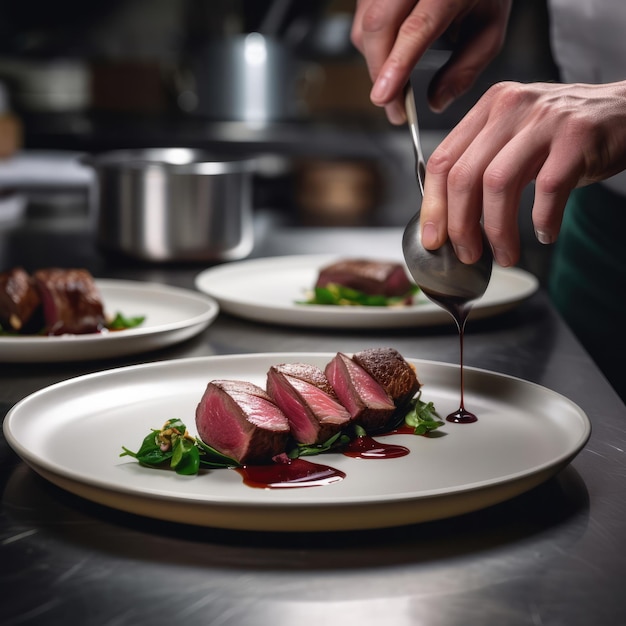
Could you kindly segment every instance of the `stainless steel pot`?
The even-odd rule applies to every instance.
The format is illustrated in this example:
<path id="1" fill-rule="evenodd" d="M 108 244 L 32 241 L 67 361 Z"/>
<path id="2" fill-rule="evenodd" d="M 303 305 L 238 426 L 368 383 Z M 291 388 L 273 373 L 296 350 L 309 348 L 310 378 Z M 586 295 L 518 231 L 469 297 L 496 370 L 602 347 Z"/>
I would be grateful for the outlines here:
<path id="1" fill-rule="evenodd" d="M 182 148 L 111 151 L 90 157 L 87 161 L 94 169 L 96 182 L 92 194 L 92 206 L 98 245 L 103 249 L 147 261 L 219 261 L 240 259 L 248 255 L 253 247 L 252 178 L 255 163 L 251 160 L 217 158 L 207 152 Z"/>
<path id="2" fill-rule="evenodd" d="M 302 67 L 286 44 L 274 38 L 255 33 L 251 33 L 213 41 L 207 44 L 195 60 L 194 69 L 197 98 L 196 114 L 223 121 L 243 121 L 254 124 L 263 124 L 271 122 L 292 120 L 301 116 L 303 104 L 299 92 L 303 86 Z"/>

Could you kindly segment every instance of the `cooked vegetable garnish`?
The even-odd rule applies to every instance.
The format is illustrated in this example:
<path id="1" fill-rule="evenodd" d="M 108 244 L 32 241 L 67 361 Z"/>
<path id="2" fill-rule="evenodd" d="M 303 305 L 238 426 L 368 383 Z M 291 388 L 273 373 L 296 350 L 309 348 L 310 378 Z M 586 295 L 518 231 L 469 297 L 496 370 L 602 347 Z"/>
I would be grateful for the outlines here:
<path id="1" fill-rule="evenodd" d="M 388 297 L 383 295 L 369 295 L 360 291 L 334 283 L 330 283 L 324 287 L 315 287 L 310 297 L 305 300 L 296 302 L 300 304 L 335 305 L 346 306 L 383 306 L 385 307 L 405 305 L 410 298 L 420 291 L 416 285 L 408 292 L 401 296 Z"/>

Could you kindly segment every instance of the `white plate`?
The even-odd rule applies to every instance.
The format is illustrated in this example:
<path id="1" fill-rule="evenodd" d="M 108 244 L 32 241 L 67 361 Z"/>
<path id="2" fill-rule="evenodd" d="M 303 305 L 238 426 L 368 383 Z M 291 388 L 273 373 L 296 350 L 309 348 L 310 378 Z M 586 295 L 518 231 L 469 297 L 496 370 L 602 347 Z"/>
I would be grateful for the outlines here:
<path id="1" fill-rule="evenodd" d="M 245 486 L 236 470 L 223 469 L 192 477 L 142 467 L 129 457 L 118 457 L 123 445 L 136 450 L 146 434 L 174 416 L 183 419 L 191 433 L 195 433 L 194 410 L 208 382 L 216 378 L 243 379 L 263 386 L 269 365 L 290 361 L 311 363 L 323 367 L 333 354 L 278 353 L 185 359 L 121 368 L 72 379 L 41 390 L 19 402 L 7 415 L 3 428 L 8 443 L 38 473 L 64 489 L 110 507 L 165 520 L 234 529 L 308 531 L 373 528 L 407 524 L 461 514 L 500 502 L 534 487 L 563 468 L 585 444 L 590 434 L 590 423 L 582 410 L 568 399 L 541 386 L 512 377 L 473 368 L 467 368 L 465 405 L 480 417 L 474 424 L 446 424 L 441 430 L 446 435 L 431 438 L 409 435 L 388 435 L 384 441 L 408 446 L 412 453 L 399 459 L 363 460 L 332 453 L 310 459 L 345 471 L 346 479 L 328 486 L 290 489 L 258 489 Z M 412 359 L 423 385 L 423 400 L 433 401 L 440 414 L 446 415 L 458 408 L 458 366 Z"/>
<path id="2" fill-rule="evenodd" d="M 307 291 L 313 287 L 319 271 L 323 266 L 338 259 L 338 255 L 296 255 L 248 260 L 226 264 L 205 270 L 196 277 L 196 288 L 218 300 L 221 311 L 251 320 L 284 325 L 339 328 L 386 328 L 435 325 L 453 323 L 452 316 L 421 294 L 414 305 L 406 307 L 390 307 L 300 305 L 295 302 L 304 299 Z M 504 269 L 494 265 L 491 282 L 483 298 L 475 303 L 471 315 L 472 319 L 496 315 L 514 307 L 537 290 L 538 282 L 534 276 L 517 268 Z"/>
<path id="3" fill-rule="evenodd" d="M 191 291 L 159 284 L 130 281 L 97 279 L 96 284 L 100 290 L 106 313 L 112 316 L 119 312 L 129 317 L 146 316 L 145 320 L 140 327 L 112 332 L 80 335 L 42 336 L 0 336 L 0 362 L 54 362 L 105 359 L 139 353 L 164 347 L 186 340 L 200 332 L 214 320 L 219 311 L 219 306 L 214 300 Z"/>

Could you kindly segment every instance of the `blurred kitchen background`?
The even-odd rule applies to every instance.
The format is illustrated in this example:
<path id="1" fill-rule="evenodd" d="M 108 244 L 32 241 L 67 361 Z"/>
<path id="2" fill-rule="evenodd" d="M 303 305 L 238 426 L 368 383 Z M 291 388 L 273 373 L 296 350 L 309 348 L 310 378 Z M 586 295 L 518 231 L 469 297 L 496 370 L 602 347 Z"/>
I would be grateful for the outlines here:
<path id="1" fill-rule="evenodd" d="M 90 3 L 79 0 L 0 0 L 0 171 L 0 228 L 18 228 L 24 219 L 64 225 L 89 218 L 89 198 L 94 181 L 93 170 L 81 160 L 82 155 L 112 150 L 178 147 L 198 149 L 226 158 L 255 158 L 251 203 L 254 219 L 264 223 L 334 228 L 404 226 L 419 202 L 408 129 L 389 126 L 382 111 L 369 103 L 370 80 L 364 62 L 348 41 L 355 0 L 112 0 Z M 470 92 L 441 116 L 430 112 L 424 97 L 429 79 L 449 54 L 444 37 L 420 63 L 413 76 L 426 156 L 491 83 L 505 79 L 531 81 L 556 79 L 548 42 L 549 25 L 544 1 L 515 2 L 506 48 Z M 532 192 L 526 189 L 519 215 L 524 243 L 522 265 L 543 279 L 550 251 L 533 240 L 529 209 Z"/>

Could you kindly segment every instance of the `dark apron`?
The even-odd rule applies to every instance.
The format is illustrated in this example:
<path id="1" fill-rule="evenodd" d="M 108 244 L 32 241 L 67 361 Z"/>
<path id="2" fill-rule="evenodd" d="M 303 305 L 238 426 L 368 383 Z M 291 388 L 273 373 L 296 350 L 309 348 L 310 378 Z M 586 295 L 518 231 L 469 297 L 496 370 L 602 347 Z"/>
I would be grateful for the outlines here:
<path id="1" fill-rule="evenodd" d="M 571 195 L 564 216 L 562 228 L 554 250 L 549 283 L 550 295 L 556 307 L 621 397 L 626 401 L 626 328 L 623 323 L 626 318 L 626 198 L 598 184 L 575 190 Z"/>

